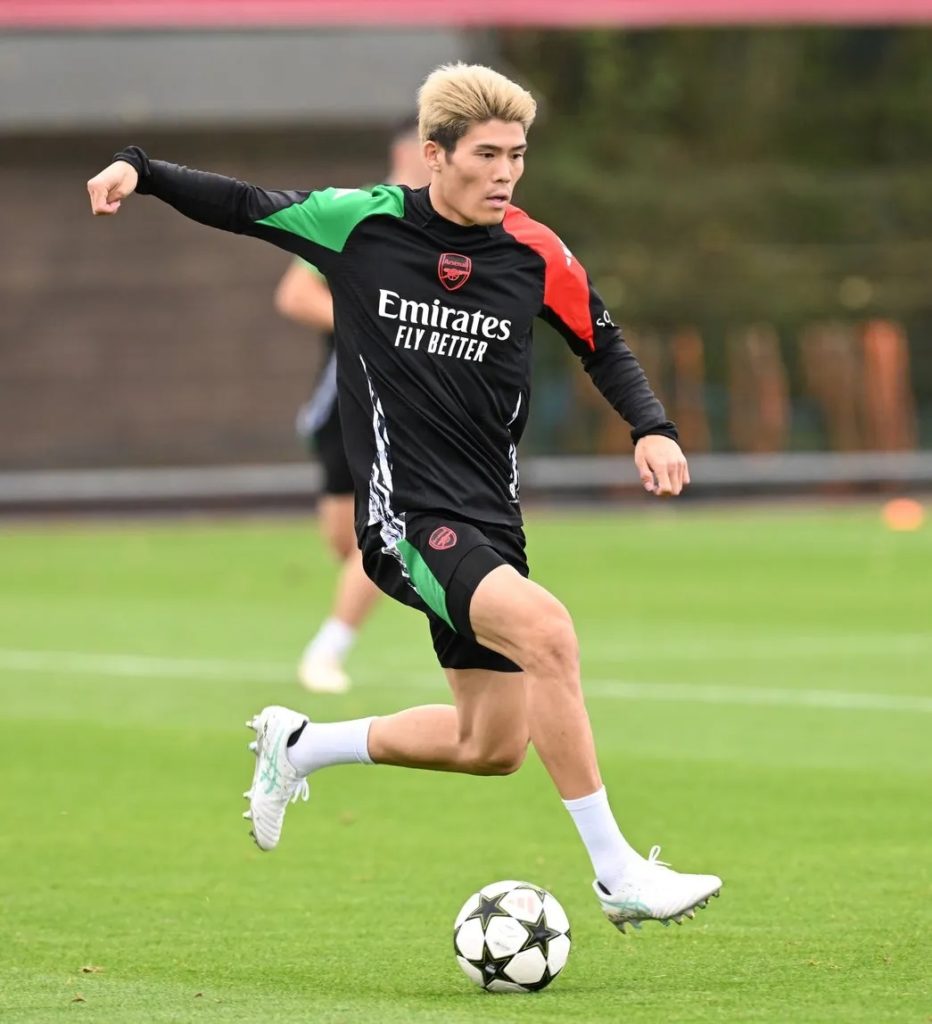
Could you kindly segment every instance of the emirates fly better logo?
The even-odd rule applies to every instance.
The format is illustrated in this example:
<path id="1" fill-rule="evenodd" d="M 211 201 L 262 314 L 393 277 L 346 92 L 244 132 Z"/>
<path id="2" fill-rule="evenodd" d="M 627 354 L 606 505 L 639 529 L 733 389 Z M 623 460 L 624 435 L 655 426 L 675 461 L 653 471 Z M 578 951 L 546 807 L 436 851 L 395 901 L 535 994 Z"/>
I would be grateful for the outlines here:
<path id="1" fill-rule="evenodd" d="M 438 264 L 438 276 L 441 283 L 448 291 L 455 291 L 462 287 L 466 282 L 471 274 L 472 264 L 471 258 L 460 254 L 450 253 L 445 253 L 440 256 Z"/>

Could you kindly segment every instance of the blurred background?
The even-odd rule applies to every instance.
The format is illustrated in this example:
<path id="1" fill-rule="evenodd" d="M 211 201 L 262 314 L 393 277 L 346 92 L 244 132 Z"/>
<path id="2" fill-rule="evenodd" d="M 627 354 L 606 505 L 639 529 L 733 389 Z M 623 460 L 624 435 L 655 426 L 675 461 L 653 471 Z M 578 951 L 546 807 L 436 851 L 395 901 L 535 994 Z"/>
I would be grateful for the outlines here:
<path id="1" fill-rule="evenodd" d="M 320 481 L 294 431 L 294 413 L 310 392 L 322 355 L 309 332 L 275 314 L 271 298 L 288 256 L 270 247 L 200 228 L 151 201 L 137 201 L 112 222 L 91 220 L 83 183 L 126 143 L 139 143 L 152 155 L 275 187 L 353 186 L 382 178 L 389 133 L 412 109 L 417 85 L 435 65 L 457 59 L 490 63 L 531 88 L 542 106 L 518 203 L 557 230 L 580 257 L 677 422 L 694 468 L 693 494 L 920 491 L 932 486 L 932 6 L 917 0 L 772 0 L 525 2 L 446 5 L 413 0 L 160 0 L 5 0 L 0 12 L 0 508 L 19 510 L 100 505 L 305 503 Z M 627 428 L 591 387 L 562 342 L 541 323 L 536 340 L 535 403 L 524 448 L 524 494 L 592 496 L 634 485 Z"/>

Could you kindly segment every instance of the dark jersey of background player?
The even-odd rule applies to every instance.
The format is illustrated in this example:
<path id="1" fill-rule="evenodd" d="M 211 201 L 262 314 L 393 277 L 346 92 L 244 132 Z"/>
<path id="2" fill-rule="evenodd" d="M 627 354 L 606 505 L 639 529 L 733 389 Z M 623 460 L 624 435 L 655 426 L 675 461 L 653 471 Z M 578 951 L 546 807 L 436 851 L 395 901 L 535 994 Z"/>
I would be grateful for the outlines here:
<path id="1" fill-rule="evenodd" d="M 412 191 L 402 186 L 298 192 L 268 191 L 225 177 L 148 159 L 143 151 L 132 146 L 118 155 L 139 171 L 137 191 L 157 196 L 199 222 L 267 240 L 312 262 L 329 280 L 334 298 L 341 417 L 357 498 L 357 532 L 376 524 L 387 546 L 404 536 L 404 513 L 447 511 L 479 523 L 520 524 L 516 447 L 526 423 L 530 393 L 530 349 L 534 317 L 541 316 L 560 332 L 606 398 L 632 426 L 635 440 L 648 434 L 677 435 L 582 266 L 554 233 L 512 205 L 500 225 L 462 227 L 434 213 L 427 188 Z"/>

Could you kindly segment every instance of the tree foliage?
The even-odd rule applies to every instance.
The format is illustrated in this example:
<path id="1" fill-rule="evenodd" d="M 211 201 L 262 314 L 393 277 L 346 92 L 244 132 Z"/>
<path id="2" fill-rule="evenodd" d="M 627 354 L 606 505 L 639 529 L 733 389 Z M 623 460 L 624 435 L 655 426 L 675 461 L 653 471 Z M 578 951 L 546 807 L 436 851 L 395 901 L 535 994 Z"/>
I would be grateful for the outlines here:
<path id="1" fill-rule="evenodd" d="M 853 311 L 932 320 L 932 293 L 927 278 L 932 252 L 932 30 L 820 30 L 516 33 L 504 37 L 505 56 L 543 100 L 541 120 L 532 133 L 531 172 L 522 186 L 522 202 L 554 223 L 579 247 L 611 300 L 652 321 L 718 320 L 764 316 L 783 322 Z"/>
<path id="2" fill-rule="evenodd" d="M 898 28 L 527 32 L 505 33 L 500 42 L 506 62 L 541 100 L 541 112 L 530 138 L 529 172 L 520 189 L 521 205 L 556 227 L 579 253 L 618 321 L 636 329 L 673 330 L 687 323 L 701 329 L 714 365 L 729 330 L 758 321 L 776 326 L 792 366 L 796 338 L 811 321 L 884 317 L 903 323 L 910 337 L 916 386 L 920 399 L 932 398 L 932 29 Z"/>

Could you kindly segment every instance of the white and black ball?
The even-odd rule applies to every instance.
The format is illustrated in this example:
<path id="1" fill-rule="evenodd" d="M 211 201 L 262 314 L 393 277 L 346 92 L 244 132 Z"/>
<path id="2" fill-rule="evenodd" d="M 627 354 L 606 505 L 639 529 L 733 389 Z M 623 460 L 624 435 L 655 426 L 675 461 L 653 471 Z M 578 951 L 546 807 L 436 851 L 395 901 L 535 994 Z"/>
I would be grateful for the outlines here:
<path id="1" fill-rule="evenodd" d="M 535 992 L 548 986 L 565 966 L 571 946 L 570 927 L 566 913 L 554 896 L 542 888 L 526 882 L 507 880 L 489 884 L 469 897 L 457 916 L 454 925 L 454 949 L 459 965 L 469 979 L 489 992 Z"/>

